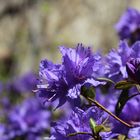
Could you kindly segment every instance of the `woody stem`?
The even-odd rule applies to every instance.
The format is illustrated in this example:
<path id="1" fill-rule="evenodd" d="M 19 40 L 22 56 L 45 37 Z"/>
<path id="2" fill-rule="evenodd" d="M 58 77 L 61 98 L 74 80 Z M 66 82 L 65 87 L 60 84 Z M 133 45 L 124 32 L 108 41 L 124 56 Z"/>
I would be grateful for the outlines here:
<path id="1" fill-rule="evenodd" d="M 93 103 L 98 107 L 105 111 L 106 112 L 111 116 L 126 126 L 132 128 L 133 126 L 127 123 L 121 119 L 119 118 L 111 112 L 108 110 L 98 102 L 95 100 L 88 97 L 87 98 L 88 100 Z"/>

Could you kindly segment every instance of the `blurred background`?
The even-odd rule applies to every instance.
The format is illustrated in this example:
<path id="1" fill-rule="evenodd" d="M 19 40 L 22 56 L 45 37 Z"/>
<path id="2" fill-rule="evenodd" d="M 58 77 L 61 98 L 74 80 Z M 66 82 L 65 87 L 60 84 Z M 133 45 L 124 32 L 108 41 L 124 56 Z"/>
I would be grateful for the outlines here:
<path id="1" fill-rule="evenodd" d="M 136 0 L 119 0 L 115 1 L 109 0 L 100 0 L 100 2 L 97 0 L 76 0 L 72 1 L 68 0 L 0 0 L 0 79 L 9 78 L 9 74 L 13 76 L 22 74 L 31 70 L 37 72 L 40 59 L 47 58 L 56 62 L 60 62 L 60 55 L 58 51 L 58 46 L 63 45 L 70 47 L 74 47 L 77 43 L 81 43 L 92 46 L 94 51 L 101 48 L 103 52 L 107 52 L 109 48 L 117 47 L 118 42 L 118 38 L 114 28 L 114 24 L 118 21 L 123 12 L 128 7 L 134 7 L 140 10 L 140 1 Z"/>
<path id="2" fill-rule="evenodd" d="M 133 7 L 140 10 L 140 1 L 138 0 L 100 0 L 28 0 L 0 0 L 0 139 L 4 138 L 8 136 L 8 138 L 3 140 L 22 140 L 32 140 L 45 134 L 49 134 L 49 130 L 50 120 L 57 118 L 51 116 L 62 116 L 61 113 L 54 115 L 47 115 L 46 110 L 44 115 L 38 115 L 44 113 L 44 108 L 40 108 L 40 104 L 38 103 L 32 90 L 36 88 L 36 81 L 38 73 L 39 65 L 40 60 L 46 58 L 56 63 L 61 63 L 61 55 L 59 52 L 58 46 L 63 45 L 69 47 L 75 47 L 77 43 L 82 43 L 86 46 L 92 46 L 93 51 L 100 50 L 104 53 L 107 53 L 110 48 L 117 47 L 119 42 L 119 38 L 114 28 L 114 26 L 117 22 L 124 11 L 129 7 Z M 32 128 L 36 128 L 34 125 L 39 126 L 39 131 L 37 127 L 36 131 L 32 133 Z M 47 110 L 53 111 L 52 110 L 49 104 Z M 42 122 L 46 122 L 46 126 L 42 126 Z M 15 115 L 19 119 L 15 119 Z M 25 128 L 20 124 L 24 124 Z M 40 129 L 42 133 L 39 133 Z"/>

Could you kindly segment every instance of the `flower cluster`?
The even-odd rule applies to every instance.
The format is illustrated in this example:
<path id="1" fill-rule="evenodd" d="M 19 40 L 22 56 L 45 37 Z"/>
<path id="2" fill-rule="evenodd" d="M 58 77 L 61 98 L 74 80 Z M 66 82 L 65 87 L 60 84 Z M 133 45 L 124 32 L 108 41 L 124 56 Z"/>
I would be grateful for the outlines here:
<path id="1" fill-rule="evenodd" d="M 140 140 L 140 61 L 140 36 L 139 30 L 140 18 L 140 14 L 136 9 L 129 8 L 116 25 L 117 31 L 121 40 L 117 49 L 112 49 L 108 54 L 104 55 L 98 52 L 93 54 L 91 47 L 86 47 L 82 44 L 78 44 L 75 48 L 68 48 L 62 45 L 59 49 L 62 55 L 62 59 L 60 64 L 55 64 L 47 59 L 41 60 L 39 67 L 39 75 L 37 79 L 33 73 L 29 73 L 21 77 L 10 80 L 6 83 L 0 83 L 0 101 L 1 105 L 0 114 L 0 140 L 16 140 L 20 139 L 25 140 L 40 140 L 44 139 L 61 140 L 95 140 L 128 139 Z M 37 99 L 30 94 L 31 91 L 35 92 Z"/>
<path id="2" fill-rule="evenodd" d="M 34 73 L 30 72 L 22 76 L 18 78 L 18 77 L 8 80 L 8 82 L 2 83 L 0 85 L 0 93 L 1 91 L 0 98 L 1 96 L 0 101 L 1 106 L 0 113 L 0 121 L 1 119 L 0 126 L 0 140 L 15 140 L 19 139 L 32 140 L 42 140 L 42 136 L 44 135 L 48 135 L 49 134 L 45 131 L 49 131 L 50 125 L 49 121 L 50 122 L 52 115 L 52 114 L 49 108 L 52 107 L 48 104 L 48 108 L 44 108 L 38 101 L 35 97 L 32 97 L 32 90 L 36 89 L 35 88 L 37 79 Z"/>
<path id="3" fill-rule="evenodd" d="M 7 138 L 7 140 L 15 138 L 20 137 L 26 136 L 26 139 L 31 140 L 30 136 L 31 137 L 37 140 L 37 137 L 41 139 L 41 134 L 43 134 L 45 130 L 49 128 L 49 124 L 48 123 L 51 116 L 50 112 L 43 109 L 40 105 L 36 100 L 36 99 L 31 98 L 24 101 L 23 103 L 16 106 L 13 109 L 6 113 L 5 117 L 7 117 L 6 123 L 4 127 L 2 128 L 6 127 L 5 128 L 3 132 L 3 137 Z"/>
<path id="4" fill-rule="evenodd" d="M 42 104 L 51 103 L 55 101 L 59 102 L 55 108 L 56 110 L 65 105 L 67 101 L 71 106 L 71 110 L 69 114 L 59 120 L 51 123 L 52 128 L 50 138 L 58 140 L 62 139 L 67 140 L 88 140 L 92 139 L 99 140 L 119 139 L 121 137 L 128 139 L 135 138 L 133 139 L 138 139 L 140 136 L 139 129 L 140 131 L 140 120 L 139 116 L 140 114 L 139 110 L 140 102 L 139 94 L 140 90 L 140 44 L 139 40 L 131 45 L 125 40 L 121 40 L 118 49 L 112 49 L 108 54 L 104 56 L 99 53 L 93 53 L 90 47 L 85 47 L 81 44 L 77 44 L 76 48 L 72 48 L 60 47 L 60 51 L 62 54 L 62 64 L 55 64 L 45 59 L 40 62 L 39 77 L 37 87 L 36 94 L 38 98 Z M 130 9 L 127 11 L 131 11 Z"/>
<path id="5" fill-rule="evenodd" d="M 62 106 L 66 102 L 70 103 L 73 111 L 69 115 L 65 117 L 61 120 L 57 122 L 53 122 L 52 125 L 51 138 L 56 139 L 63 139 L 67 140 L 74 139 L 78 140 L 91 139 L 108 139 L 120 137 L 121 135 L 125 135 L 126 138 L 137 138 L 139 134 L 133 137 L 133 129 L 136 131 L 139 129 L 140 120 L 139 119 L 139 111 L 138 107 L 140 103 L 139 100 L 139 90 L 137 89 L 139 85 L 139 76 L 140 72 L 139 69 L 140 63 L 139 59 L 140 51 L 139 51 L 140 42 L 137 42 L 130 47 L 125 41 L 121 41 L 118 49 L 110 51 L 110 53 L 104 57 L 103 57 L 97 53 L 95 54 L 92 53 L 90 47 L 87 48 L 80 44 L 75 49 L 60 47 L 60 50 L 62 54 L 62 64 L 54 64 L 47 60 L 42 60 L 40 64 L 39 79 L 37 86 L 37 90 L 36 94 L 39 99 L 43 104 L 49 102 L 54 102 L 55 100 L 59 100 L 58 108 Z M 93 118 L 95 124 L 94 126 L 90 121 Z M 111 118 L 114 117 L 112 113 L 116 114 L 117 119 Z M 134 115 L 132 115 L 130 111 L 131 107 Z M 110 127 L 110 131 L 108 132 L 106 127 Z M 98 107 L 92 107 L 94 103 Z M 124 131 L 120 131 L 120 127 L 122 127 Z M 107 120 L 104 124 L 103 120 Z M 106 107 L 105 110 L 102 106 Z M 109 117 L 110 114 L 113 117 Z M 138 129 L 134 129 L 138 126 Z"/>

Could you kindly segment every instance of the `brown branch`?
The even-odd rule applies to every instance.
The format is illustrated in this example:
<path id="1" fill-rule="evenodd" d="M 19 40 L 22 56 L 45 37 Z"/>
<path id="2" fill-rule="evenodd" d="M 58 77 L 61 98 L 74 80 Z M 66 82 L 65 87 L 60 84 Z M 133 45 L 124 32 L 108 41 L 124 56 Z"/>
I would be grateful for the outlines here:
<path id="1" fill-rule="evenodd" d="M 111 116 L 126 126 L 132 128 L 133 126 L 125 122 L 119 118 L 118 117 L 108 110 L 98 102 L 97 101 L 92 99 L 88 97 L 87 98 L 88 100 L 93 103 L 98 107 L 100 108 L 106 112 Z"/>

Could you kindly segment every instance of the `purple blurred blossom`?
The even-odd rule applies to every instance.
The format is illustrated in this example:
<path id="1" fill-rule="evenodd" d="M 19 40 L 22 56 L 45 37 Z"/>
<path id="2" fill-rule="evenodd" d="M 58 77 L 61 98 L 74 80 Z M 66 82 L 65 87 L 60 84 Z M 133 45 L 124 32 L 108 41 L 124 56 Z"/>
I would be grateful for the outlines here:
<path id="1" fill-rule="evenodd" d="M 125 39 L 130 40 L 128 41 L 132 44 L 139 40 L 140 40 L 140 12 L 135 9 L 131 8 L 128 8 L 124 13 L 118 22 L 115 27 L 117 32 L 118 32 L 118 34 L 121 40 L 122 38 L 122 40 Z"/>
<path id="2" fill-rule="evenodd" d="M 23 75 L 19 77 L 16 77 L 12 80 L 7 83 L 7 90 L 10 92 L 21 93 L 32 92 L 32 89 L 33 91 L 36 87 L 37 82 L 37 78 L 35 74 L 33 72 L 30 72 L 26 73 Z"/>
<path id="3" fill-rule="evenodd" d="M 7 132 L 8 132 L 7 127 L 5 124 L 0 123 L 0 140 L 10 140 L 11 137 L 9 136 Z"/>
<path id="4" fill-rule="evenodd" d="M 16 106 L 9 112 L 7 118 L 8 116 L 8 121 L 9 135 L 13 135 L 13 137 L 22 136 L 22 135 L 26 135 L 28 136 L 32 134 L 33 135 L 41 135 L 45 130 L 49 129 L 49 125 L 51 114 L 50 112 L 42 108 L 36 99 L 32 98 L 26 100 L 21 104 Z"/>

